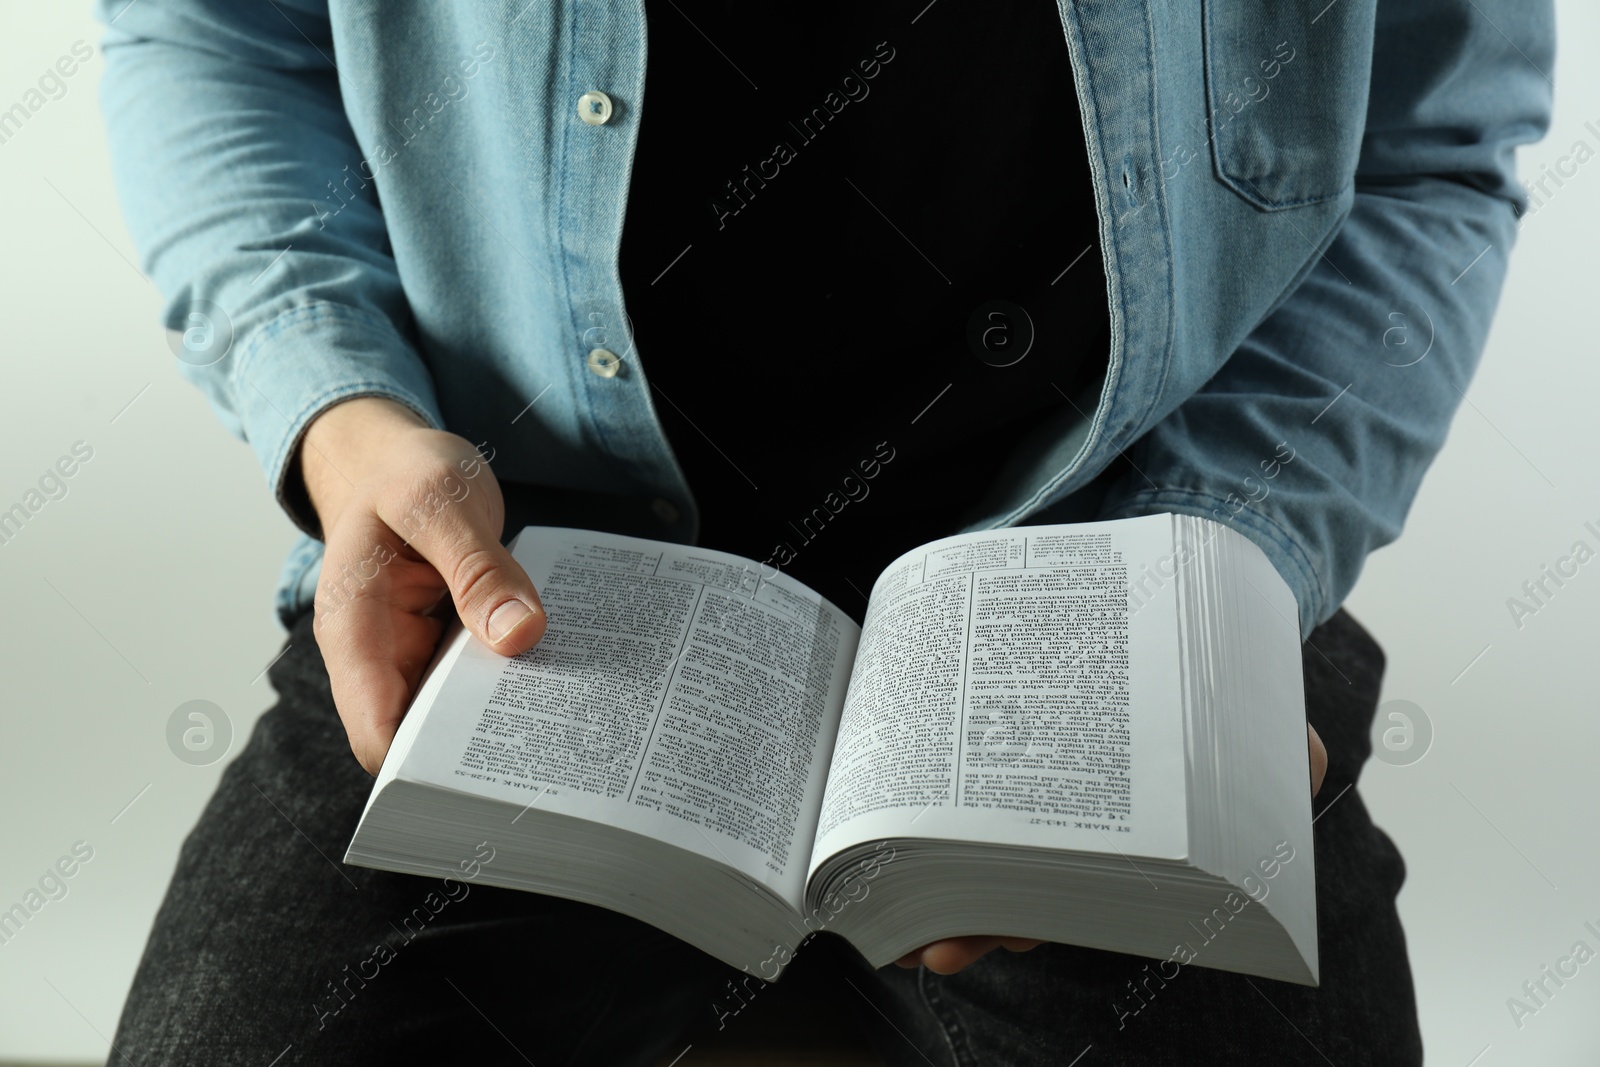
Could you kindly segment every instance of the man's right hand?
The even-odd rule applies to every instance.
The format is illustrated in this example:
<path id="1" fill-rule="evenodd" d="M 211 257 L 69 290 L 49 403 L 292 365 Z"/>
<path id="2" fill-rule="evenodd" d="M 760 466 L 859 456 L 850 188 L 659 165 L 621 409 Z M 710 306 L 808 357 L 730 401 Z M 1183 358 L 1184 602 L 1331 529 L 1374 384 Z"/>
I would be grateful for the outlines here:
<path id="1" fill-rule="evenodd" d="M 316 417 L 303 439 L 299 461 L 310 500 L 321 522 L 326 551 L 315 599 L 314 632 L 329 673 L 333 696 L 356 758 L 369 773 L 376 774 L 446 625 L 433 609 L 448 595 L 465 626 L 491 649 L 507 657 L 528 650 L 542 638 L 547 619 L 531 579 L 501 544 L 505 501 L 487 461 L 464 438 L 431 428 L 409 408 L 385 398 L 362 397 L 340 403 Z"/>

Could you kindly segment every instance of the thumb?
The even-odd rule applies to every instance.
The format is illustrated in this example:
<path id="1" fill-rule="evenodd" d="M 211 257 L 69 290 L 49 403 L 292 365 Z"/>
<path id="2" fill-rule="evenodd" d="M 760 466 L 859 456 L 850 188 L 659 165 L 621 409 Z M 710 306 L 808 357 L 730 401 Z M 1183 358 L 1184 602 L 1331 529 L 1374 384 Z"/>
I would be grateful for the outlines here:
<path id="1" fill-rule="evenodd" d="M 1308 740 L 1310 761 L 1312 797 L 1316 796 L 1320 790 L 1326 775 L 1328 764 L 1328 756 L 1325 746 L 1316 731 L 1308 724 Z"/>
<path id="2" fill-rule="evenodd" d="M 532 648 L 543 636 L 547 623 L 545 611 L 532 581 L 507 549 L 490 538 L 448 563 L 449 570 L 435 562 L 441 574 L 445 576 L 458 614 L 469 629 L 490 648 L 504 656 L 512 656 Z"/>
<path id="3" fill-rule="evenodd" d="M 413 535 L 409 545 L 435 568 L 447 586 L 457 612 L 465 627 L 495 652 L 507 657 L 532 648 L 543 636 L 548 620 L 532 579 L 499 540 L 501 520 L 495 507 L 472 507 L 470 502 L 448 509 Z"/>

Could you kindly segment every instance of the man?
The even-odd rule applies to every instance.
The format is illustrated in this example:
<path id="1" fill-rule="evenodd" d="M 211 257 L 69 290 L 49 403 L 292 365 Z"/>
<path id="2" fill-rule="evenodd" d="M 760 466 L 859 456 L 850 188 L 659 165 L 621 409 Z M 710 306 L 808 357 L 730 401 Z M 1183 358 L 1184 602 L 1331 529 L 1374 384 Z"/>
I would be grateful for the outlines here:
<path id="1" fill-rule="evenodd" d="M 831 948 L 795 963 L 830 975 L 893 1062 L 1065 1062 L 1091 1044 L 1097 1061 L 1419 1063 L 1414 999 L 1394 902 L 1404 867 L 1354 792 L 1383 663 L 1377 645 L 1339 609 L 1369 551 L 1394 538 L 1482 349 L 1522 202 L 1512 154 L 1548 124 L 1553 30 L 1549 5 L 1437 0 L 1377 11 L 1373 2 L 1128 5 L 840 4 L 751 12 L 727 3 L 649 3 L 634 5 L 531 3 L 472 7 L 106 0 L 104 107 L 131 232 L 186 341 L 180 366 L 257 454 L 279 500 L 307 535 L 287 563 L 278 601 L 290 647 L 270 675 L 279 695 L 189 839 L 130 996 L 115 1046 L 134 1062 L 332 1062 L 444 1051 L 535 1062 L 652 1062 L 700 1025 L 731 971 L 651 928 L 571 902 L 481 888 L 375 963 L 372 944 L 428 891 L 427 881 L 323 863 L 343 847 L 369 787 L 379 765 L 452 607 L 477 637 L 505 656 L 533 647 L 546 625 L 537 590 L 499 542 L 526 523 L 602 528 L 734 550 L 792 572 L 859 617 L 872 574 L 906 547 L 963 529 L 1176 511 L 1229 523 L 1264 550 L 1298 598 L 1317 780 L 1322 987 L 1305 989 L 1190 967 L 1156 975 L 1124 956 L 975 938 L 942 942 L 877 973 Z M 841 473 L 875 463 L 871 492 L 840 496 Z"/>

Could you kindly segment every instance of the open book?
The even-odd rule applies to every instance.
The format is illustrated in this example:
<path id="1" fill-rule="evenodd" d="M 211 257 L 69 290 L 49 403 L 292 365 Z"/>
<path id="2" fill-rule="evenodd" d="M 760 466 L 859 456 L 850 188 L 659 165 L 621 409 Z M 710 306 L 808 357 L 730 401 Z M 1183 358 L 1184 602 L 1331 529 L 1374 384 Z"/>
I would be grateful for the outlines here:
<path id="1" fill-rule="evenodd" d="M 1010 528 L 941 538 L 900 556 L 875 581 L 862 625 L 792 577 L 729 553 L 576 529 L 526 527 L 511 547 L 539 589 L 550 623 L 539 645 L 508 660 L 457 627 L 447 636 L 395 738 L 345 857 L 348 863 L 423 875 L 460 877 L 459 860 L 493 850 L 477 881 L 584 901 L 636 917 L 764 979 L 775 980 L 808 933 L 827 929 L 845 938 L 875 967 L 940 938 L 972 934 L 1032 937 L 1316 985 L 1318 966 L 1307 739 L 1296 601 L 1267 558 L 1245 538 L 1212 520 L 1164 514 L 1094 523 Z"/>

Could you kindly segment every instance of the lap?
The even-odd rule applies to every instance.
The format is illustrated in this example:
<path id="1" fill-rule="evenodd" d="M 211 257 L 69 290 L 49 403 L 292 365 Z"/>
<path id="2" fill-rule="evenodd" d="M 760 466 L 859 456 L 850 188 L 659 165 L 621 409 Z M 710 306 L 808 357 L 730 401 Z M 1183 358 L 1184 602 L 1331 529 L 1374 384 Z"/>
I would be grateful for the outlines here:
<path id="1" fill-rule="evenodd" d="M 346 866 L 341 859 L 373 783 L 349 751 L 307 615 L 290 632 L 287 651 L 269 671 L 279 701 L 261 718 L 186 841 L 119 1024 L 115 1048 L 134 1063 L 268 1064 L 287 1049 L 281 1064 L 373 1062 L 392 1054 L 408 1062 L 424 1057 L 490 1063 L 651 1063 L 707 1012 L 727 968 L 689 946 L 628 917 L 574 902 L 455 880 L 432 879 Z"/>
<path id="2" fill-rule="evenodd" d="M 372 785 L 349 751 L 307 615 L 298 622 L 270 676 L 279 697 L 228 770 L 183 849 L 119 1026 L 116 1048 L 134 1062 L 269 1063 L 282 1052 L 284 1065 L 437 1056 L 509 1063 L 654 1063 L 694 1041 L 714 1046 L 739 973 L 648 925 L 605 910 L 552 897 L 345 866 L 340 860 Z M 1381 649 L 1342 611 L 1314 634 L 1304 651 L 1308 714 L 1329 750 L 1329 772 L 1314 807 L 1322 986 L 1310 988 L 1185 965 L 1175 974 L 1136 957 L 1055 944 L 1020 955 L 999 950 L 954 976 L 869 966 L 851 948 L 825 934 L 804 947 L 766 1002 L 808 996 L 867 1030 L 886 1061 L 895 1064 L 1066 1063 L 1092 1044 L 1094 1065 L 1173 1062 L 1411 1064 L 1422 1058 L 1404 939 L 1394 904 L 1405 870 L 1393 843 L 1372 823 L 1353 784 L 1366 757 L 1383 665 Z"/>
<path id="3" fill-rule="evenodd" d="M 867 1025 L 880 1010 L 898 1029 L 877 1025 L 877 1045 L 892 1064 L 1066 1064 L 1092 1045 L 1084 1065 L 1177 1063 L 1394 1065 L 1422 1063 L 1411 975 L 1395 900 L 1404 879 L 1404 865 L 1394 844 L 1370 819 L 1354 783 L 1367 756 L 1383 667 L 1382 650 L 1355 620 L 1342 611 L 1313 633 L 1303 650 L 1308 716 L 1329 750 L 1329 772 L 1313 806 L 1321 981 L 1317 988 L 1100 951 L 1050 943 L 1022 955 L 998 950 L 955 976 L 887 968 L 868 974 L 875 1005 L 860 1016 Z"/>

